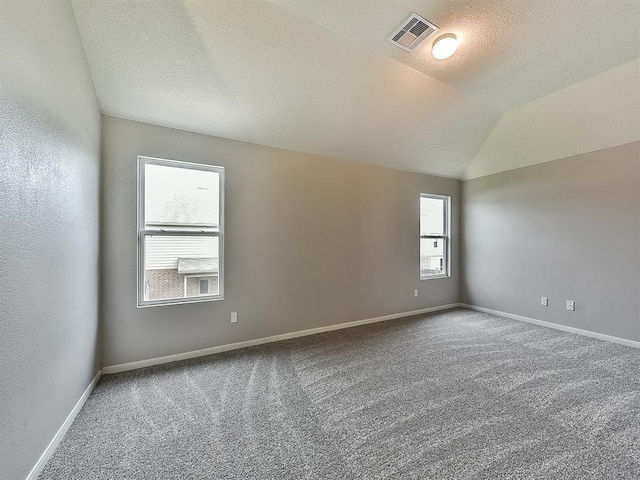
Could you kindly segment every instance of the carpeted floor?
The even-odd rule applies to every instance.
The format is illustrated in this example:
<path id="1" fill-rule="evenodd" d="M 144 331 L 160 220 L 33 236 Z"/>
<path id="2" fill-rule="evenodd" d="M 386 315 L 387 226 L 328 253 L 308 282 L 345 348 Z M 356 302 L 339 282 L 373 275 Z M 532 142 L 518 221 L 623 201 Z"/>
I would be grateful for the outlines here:
<path id="1" fill-rule="evenodd" d="M 40 479 L 300 479 L 305 478 L 358 479 L 640 479 L 640 350 L 461 309 L 321 334 L 102 378 L 42 474 Z"/>

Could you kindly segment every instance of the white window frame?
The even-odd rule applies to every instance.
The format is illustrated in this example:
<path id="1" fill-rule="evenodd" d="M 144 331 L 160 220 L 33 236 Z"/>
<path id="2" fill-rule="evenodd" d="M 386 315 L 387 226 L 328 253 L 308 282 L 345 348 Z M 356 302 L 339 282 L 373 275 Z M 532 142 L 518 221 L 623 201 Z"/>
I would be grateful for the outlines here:
<path id="1" fill-rule="evenodd" d="M 224 189 L 225 171 L 224 167 L 151 157 L 143 156 L 138 156 L 137 236 L 138 247 L 137 252 L 137 304 L 139 308 L 145 307 L 216 301 L 224 299 Z M 217 232 L 203 231 L 198 232 L 183 230 L 165 230 L 159 229 L 149 230 L 145 229 L 144 213 L 145 203 L 145 165 L 157 165 L 219 173 L 219 228 Z M 218 295 L 207 295 L 184 298 L 177 298 L 158 300 L 144 300 L 145 282 L 144 270 L 145 248 L 145 240 L 147 236 L 199 236 L 219 238 Z"/>
<path id="2" fill-rule="evenodd" d="M 418 252 L 418 268 L 420 280 L 425 280 L 443 278 L 449 278 L 451 270 L 450 239 L 451 209 L 451 197 L 444 195 L 421 193 L 419 199 L 427 198 L 443 200 L 443 217 L 444 221 L 443 230 L 443 235 L 422 235 L 420 230 L 421 214 L 422 214 L 420 202 L 419 203 L 419 216 L 418 229 L 419 233 Z M 423 275 L 420 266 L 420 239 L 443 240 L 444 249 L 444 265 L 445 269 L 444 273 Z"/>

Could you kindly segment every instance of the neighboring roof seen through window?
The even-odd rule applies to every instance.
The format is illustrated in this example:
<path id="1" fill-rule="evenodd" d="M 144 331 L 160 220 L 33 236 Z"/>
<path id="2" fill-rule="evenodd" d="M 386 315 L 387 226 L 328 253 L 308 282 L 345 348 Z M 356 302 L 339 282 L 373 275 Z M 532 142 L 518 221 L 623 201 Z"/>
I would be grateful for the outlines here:
<path id="1" fill-rule="evenodd" d="M 147 165 L 145 173 L 147 180 L 145 194 L 145 221 L 147 228 L 151 228 L 192 227 L 196 229 L 217 230 L 219 225 L 218 213 L 219 185 L 218 173 L 159 165 Z"/>

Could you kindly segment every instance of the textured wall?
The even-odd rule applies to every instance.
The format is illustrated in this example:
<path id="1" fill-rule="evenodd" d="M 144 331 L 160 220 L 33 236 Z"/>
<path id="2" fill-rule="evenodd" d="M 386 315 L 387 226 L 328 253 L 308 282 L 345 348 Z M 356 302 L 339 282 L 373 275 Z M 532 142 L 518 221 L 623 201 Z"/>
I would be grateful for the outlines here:
<path id="1" fill-rule="evenodd" d="M 463 182 L 463 260 L 465 267 L 465 279 L 462 291 L 464 301 L 470 304 L 633 340 L 640 340 L 640 240 L 639 233 L 640 211 L 640 141 Z M 565 300 L 573 300 L 577 303 L 575 313 L 565 310 Z M 549 296 L 549 307 L 540 306 L 540 296 Z"/>
<path id="2" fill-rule="evenodd" d="M 458 181 L 405 172 L 271 148 L 103 116 L 104 188 L 103 279 L 104 365 L 112 365 L 311 328 L 456 302 L 458 298 Z M 137 154 L 225 166 L 226 189 L 225 300 L 216 302 L 136 309 L 136 170 Z M 419 281 L 418 224 L 420 191 L 453 196 L 453 278 Z M 231 311 L 238 311 L 238 324 L 230 324 Z M 419 298 L 412 295 L 415 288 L 420 290 Z"/>
<path id="3" fill-rule="evenodd" d="M 100 113 L 71 8 L 67 2 L 53 0 L 45 2 L 0 1 L 0 433 L 0 478 L 12 480 L 25 478 L 94 376 L 101 362 L 98 344 L 98 269 Z"/>

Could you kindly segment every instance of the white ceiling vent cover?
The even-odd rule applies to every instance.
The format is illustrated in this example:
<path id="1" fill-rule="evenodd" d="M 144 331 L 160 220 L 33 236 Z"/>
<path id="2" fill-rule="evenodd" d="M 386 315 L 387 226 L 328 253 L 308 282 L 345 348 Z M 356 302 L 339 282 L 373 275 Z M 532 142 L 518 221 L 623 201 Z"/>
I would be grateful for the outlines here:
<path id="1" fill-rule="evenodd" d="M 408 52 L 412 52 L 429 36 L 438 31 L 438 27 L 414 12 L 388 39 L 389 42 Z"/>

